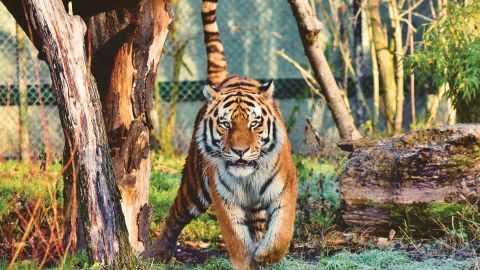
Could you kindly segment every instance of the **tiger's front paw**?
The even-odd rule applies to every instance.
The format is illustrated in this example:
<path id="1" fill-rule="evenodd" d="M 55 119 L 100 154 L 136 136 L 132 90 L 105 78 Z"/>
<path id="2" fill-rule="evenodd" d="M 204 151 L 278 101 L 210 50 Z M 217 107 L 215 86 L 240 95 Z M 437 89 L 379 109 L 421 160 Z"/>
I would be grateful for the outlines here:
<path id="1" fill-rule="evenodd" d="M 268 265 L 276 263 L 280 261 L 284 256 L 285 252 L 280 251 L 276 246 L 269 246 L 262 244 L 260 244 L 254 253 L 253 260 L 260 265 Z"/>
<path id="2" fill-rule="evenodd" d="M 268 249 L 267 247 L 260 245 L 257 249 L 254 254 L 253 260 L 260 265 L 267 265 L 275 263 L 279 261 L 284 256 L 278 256 L 278 253 L 273 249 Z"/>
<path id="3" fill-rule="evenodd" d="M 257 249 L 254 254 L 253 260 L 257 263 L 261 265 L 269 264 L 267 263 L 268 259 L 268 254 L 267 250 L 258 248 Z"/>

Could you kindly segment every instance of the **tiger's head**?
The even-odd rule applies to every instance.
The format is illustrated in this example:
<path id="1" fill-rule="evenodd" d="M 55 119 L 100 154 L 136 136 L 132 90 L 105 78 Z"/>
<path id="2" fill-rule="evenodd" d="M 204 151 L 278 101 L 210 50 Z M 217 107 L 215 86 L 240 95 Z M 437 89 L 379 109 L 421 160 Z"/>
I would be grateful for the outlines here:
<path id="1" fill-rule="evenodd" d="M 218 87 L 206 85 L 203 92 L 208 101 L 206 111 L 203 119 L 199 126 L 196 136 L 196 140 L 202 153 L 211 161 L 231 175 L 237 177 L 245 177 L 252 174 L 259 166 L 264 166 L 271 161 L 273 156 L 278 152 L 283 139 L 278 122 L 280 117 L 272 97 L 274 87 L 272 82 L 262 84 L 255 80 L 237 76 L 230 76 Z"/>

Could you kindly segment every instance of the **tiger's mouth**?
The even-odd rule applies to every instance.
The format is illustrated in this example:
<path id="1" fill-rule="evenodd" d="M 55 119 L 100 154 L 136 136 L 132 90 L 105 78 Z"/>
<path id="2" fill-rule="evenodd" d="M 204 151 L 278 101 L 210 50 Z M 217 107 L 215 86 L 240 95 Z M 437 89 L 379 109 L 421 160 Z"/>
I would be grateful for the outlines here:
<path id="1" fill-rule="evenodd" d="M 248 161 L 243 159 L 239 159 L 235 161 L 226 161 L 226 163 L 227 167 L 244 168 L 248 167 L 252 167 L 256 166 L 256 162 L 252 160 L 253 161 Z"/>

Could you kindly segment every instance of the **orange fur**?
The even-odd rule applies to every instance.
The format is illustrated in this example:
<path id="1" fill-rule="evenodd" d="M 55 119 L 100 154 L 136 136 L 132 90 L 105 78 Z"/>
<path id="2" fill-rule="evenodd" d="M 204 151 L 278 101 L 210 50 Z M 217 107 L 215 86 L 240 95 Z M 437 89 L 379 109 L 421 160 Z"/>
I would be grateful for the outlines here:
<path id="1" fill-rule="evenodd" d="M 277 105 L 273 98 L 273 83 L 262 84 L 256 80 L 234 75 L 229 77 L 223 46 L 220 41 L 216 19 L 216 0 L 203 0 L 202 13 L 208 62 L 208 84 L 203 91 L 208 101 L 198 112 L 180 187 L 174 203 L 165 219 L 160 236 L 149 251 L 150 255 L 165 261 L 173 255 L 178 237 L 183 227 L 213 204 L 232 264 L 237 269 L 257 269 L 258 265 L 271 264 L 279 261 L 287 252 L 293 233 L 297 192 L 297 176 L 283 118 Z"/>

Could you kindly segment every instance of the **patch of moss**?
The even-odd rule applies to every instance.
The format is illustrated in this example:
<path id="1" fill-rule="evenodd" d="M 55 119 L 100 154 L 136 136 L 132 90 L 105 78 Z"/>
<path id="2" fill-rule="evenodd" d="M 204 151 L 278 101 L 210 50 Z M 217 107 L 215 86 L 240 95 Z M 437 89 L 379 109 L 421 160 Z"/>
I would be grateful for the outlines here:
<path id="1" fill-rule="evenodd" d="M 458 228 L 464 228 L 464 232 L 466 236 L 470 237 L 478 232 L 469 231 L 469 227 L 464 225 L 470 221 L 480 220 L 480 216 L 472 206 L 456 203 L 434 202 L 416 203 L 408 205 L 388 203 L 378 207 L 389 212 L 389 217 L 390 227 L 396 229 L 401 229 L 408 232 L 412 236 L 439 236 L 445 234 L 445 230 L 458 230 Z"/>

